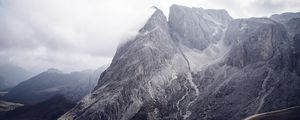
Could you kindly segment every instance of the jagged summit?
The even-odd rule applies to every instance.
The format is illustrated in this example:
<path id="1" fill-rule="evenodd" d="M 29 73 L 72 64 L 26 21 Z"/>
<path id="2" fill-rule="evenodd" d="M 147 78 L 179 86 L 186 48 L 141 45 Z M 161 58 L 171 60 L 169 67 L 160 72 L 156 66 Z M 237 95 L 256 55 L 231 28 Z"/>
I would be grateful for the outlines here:
<path id="1" fill-rule="evenodd" d="M 158 29 L 163 29 L 167 31 L 168 31 L 168 26 L 167 19 L 162 10 L 161 10 L 156 7 L 153 8 L 155 8 L 155 12 L 153 14 L 148 20 L 147 22 L 142 29 L 141 28 L 139 32 L 143 33 L 149 31 L 147 32 L 160 28 Z"/>
<path id="2" fill-rule="evenodd" d="M 221 24 L 225 25 L 227 24 L 233 19 L 225 9 L 207 9 L 195 7 L 190 8 L 185 6 L 177 5 L 172 5 L 170 8 L 170 12 L 169 17 L 171 16 L 171 12 L 175 13 L 180 12 L 186 12 L 186 15 L 191 13 L 187 13 L 188 12 L 196 12 L 198 15 L 211 20 L 217 24 Z"/>

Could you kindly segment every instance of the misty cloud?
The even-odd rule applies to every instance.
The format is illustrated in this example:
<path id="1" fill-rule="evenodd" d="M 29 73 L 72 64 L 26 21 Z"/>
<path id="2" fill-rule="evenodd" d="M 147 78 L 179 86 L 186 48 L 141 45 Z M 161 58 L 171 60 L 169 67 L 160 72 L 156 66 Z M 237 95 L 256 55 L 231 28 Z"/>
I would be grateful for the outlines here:
<path id="1" fill-rule="evenodd" d="M 29 70 L 40 71 L 44 70 L 50 67 L 54 67 L 66 71 L 71 71 L 91 68 L 94 69 L 110 62 L 120 41 L 125 41 L 137 34 L 138 29 L 140 29 L 153 12 L 152 6 L 156 6 L 161 9 L 167 14 L 169 7 L 173 4 L 179 4 L 194 7 L 200 7 L 214 9 L 226 9 L 233 17 L 237 18 L 255 16 L 269 16 L 274 13 L 279 13 L 289 11 L 300 11 L 300 2 L 296 0 L 217 0 L 126 0 L 35 0 L 0 0 L 0 63 L 8 63 L 15 64 Z"/>
<path id="2" fill-rule="evenodd" d="M 119 40 L 126 39 L 127 36 L 134 35 L 139 28 L 143 25 L 146 20 L 151 14 L 150 5 L 147 1 L 139 0 L 129 0 L 133 3 L 117 0 L 112 0 L 108 1 L 100 0 L 92 0 L 88 1 L 80 0 L 53 0 L 49 1 L 41 0 L 4 0 L 1 1 L 0 22 L 0 56 L 2 60 L 7 62 L 31 69 L 40 69 L 50 67 L 55 67 L 69 71 L 72 71 L 72 69 L 95 68 L 101 65 L 109 63 L 115 52 Z M 42 66 L 39 68 L 35 67 Z"/>

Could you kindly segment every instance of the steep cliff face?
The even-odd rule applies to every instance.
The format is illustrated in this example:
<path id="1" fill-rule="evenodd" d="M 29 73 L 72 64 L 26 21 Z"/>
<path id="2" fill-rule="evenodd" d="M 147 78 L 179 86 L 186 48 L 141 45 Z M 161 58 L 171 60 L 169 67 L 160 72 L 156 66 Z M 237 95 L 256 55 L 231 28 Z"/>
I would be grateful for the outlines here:
<path id="1" fill-rule="evenodd" d="M 251 19 L 238 20 L 234 20 L 229 26 L 225 39 L 226 43 L 232 47 L 227 58 L 227 64 L 239 67 L 243 67 L 249 64 L 255 63 L 261 61 L 266 61 L 278 56 L 282 56 L 286 54 L 283 53 L 290 53 L 290 44 L 284 26 L 269 19 L 263 18 L 249 18 Z M 283 61 L 289 61 L 289 56 L 285 56 Z"/>
<path id="2" fill-rule="evenodd" d="M 300 34 L 296 34 L 293 38 L 294 42 L 293 46 L 294 44 L 294 55 L 295 61 L 294 66 L 296 67 L 296 71 L 299 77 L 300 75 Z"/>
<path id="3" fill-rule="evenodd" d="M 285 23 L 283 24 L 285 25 L 287 30 L 289 34 L 290 40 L 292 43 L 294 62 L 295 63 L 294 66 L 296 67 L 296 71 L 299 77 L 300 75 L 300 14 L 298 18 L 295 18 L 291 19 Z"/>
<path id="4" fill-rule="evenodd" d="M 275 15 L 271 16 L 271 20 L 272 19 L 283 24 L 285 27 L 288 33 L 289 39 L 292 45 L 292 50 L 293 52 L 291 54 L 293 62 L 293 66 L 295 67 L 296 74 L 297 73 L 299 77 L 300 75 L 300 12 L 296 13 L 288 13 L 277 15 Z"/>
<path id="5" fill-rule="evenodd" d="M 221 39 L 223 33 L 225 28 L 227 25 L 232 19 L 229 15 L 225 10 L 208 10 L 200 8 L 190 8 L 182 6 L 174 5 L 170 8 L 170 10 L 169 21 L 171 33 L 174 40 L 178 41 L 181 44 L 185 45 L 190 48 L 193 48 L 201 50 L 201 51 L 208 47 L 210 44 L 215 43 Z"/>
<path id="6" fill-rule="evenodd" d="M 97 86 L 92 93 L 86 97 L 75 107 L 60 118 L 61 120 L 66 119 L 87 120 L 136 120 L 147 119 L 151 120 L 162 119 L 200 119 L 237 120 L 253 114 L 294 106 L 300 104 L 300 79 L 294 72 L 295 66 L 293 65 L 292 44 L 289 39 L 285 26 L 268 18 L 259 18 L 241 19 L 233 20 L 225 10 L 207 10 L 199 8 L 190 8 L 182 6 L 174 5 L 170 9 L 170 13 L 168 21 L 161 10 L 156 10 L 146 24 L 139 32 L 135 39 L 129 41 L 123 44 L 119 47 L 110 67 L 101 75 Z"/>

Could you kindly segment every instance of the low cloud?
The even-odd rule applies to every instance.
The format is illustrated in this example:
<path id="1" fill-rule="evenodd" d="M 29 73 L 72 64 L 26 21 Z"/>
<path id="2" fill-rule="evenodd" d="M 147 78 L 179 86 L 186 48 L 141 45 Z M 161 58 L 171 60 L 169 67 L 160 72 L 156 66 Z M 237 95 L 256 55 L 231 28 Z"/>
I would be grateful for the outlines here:
<path id="1" fill-rule="evenodd" d="M 66 71 L 70 71 L 86 69 L 94 69 L 110 62 L 120 41 L 124 41 L 137 33 L 138 29 L 142 27 L 153 12 L 152 5 L 161 8 L 167 15 L 169 7 L 173 4 L 179 4 L 194 7 L 198 7 L 214 9 L 226 9 L 234 18 L 242 18 L 254 16 L 258 17 L 263 16 L 269 16 L 274 13 L 280 13 L 290 11 L 300 11 L 300 1 L 296 0 L 212 0 L 118 0 L 20 0 L 0 0 L 0 55 L 1 63 L 11 63 L 33 71 L 42 71 L 50 67 L 54 67 Z"/>
<path id="2" fill-rule="evenodd" d="M 35 69 L 40 71 L 49 67 L 56 67 L 67 71 L 71 71 L 90 68 L 94 69 L 104 64 L 109 63 L 113 56 L 119 41 L 126 38 L 128 36 L 136 33 L 153 11 L 150 10 L 150 3 L 146 0 L 131 0 L 127 1 L 115 0 L 67 0 L 53 0 L 49 1 L 43 0 L 2 0 L 0 7 L 0 58 L 4 61 L 24 67 L 28 69 Z"/>

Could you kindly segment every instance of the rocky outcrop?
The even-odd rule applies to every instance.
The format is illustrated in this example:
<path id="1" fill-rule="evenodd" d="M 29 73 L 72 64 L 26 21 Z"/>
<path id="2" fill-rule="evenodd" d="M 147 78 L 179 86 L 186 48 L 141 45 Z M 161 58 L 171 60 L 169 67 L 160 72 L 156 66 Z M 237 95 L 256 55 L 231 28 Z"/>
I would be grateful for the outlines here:
<path id="1" fill-rule="evenodd" d="M 287 31 L 284 25 L 268 18 L 232 19 L 225 10 L 207 10 L 200 8 L 190 8 L 182 6 L 174 5 L 170 8 L 170 13 L 168 21 L 161 10 L 157 9 L 135 38 L 126 42 L 119 47 L 113 59 L 112 63 L 106 71 L 102 73 L 97 86 L 91 94 L 87 96 L 71 110 L 58 119 L 63 120 L 68 120 L 72 119 L 77 120 L 134 120 L 147 119 L 152 120 L 161 119 L 165 120 L 174 119 L 187 119 L 192 120 L 196 119 L 213 120 L 238 120 L 253 114 L 300 105 L 300 79 L 298 75 L 293 72 L 295 68 L 291 54 L 293 50 Z"/>
<path id="2" fill-rule="evenodd" d="M 292 57 L 294 69 L 298 75 L 299 77 L 300 75 L 300 39 L 300 14 L 299 12 L 297 13 L 285 13 L 278 15 L 271 16 L 271 20 L 272 19 L 283 24 L 285 27 L 288 33 L 289 38 L 290 42 L 292 45 L 291 47 L 293 52 L 291 53 L 290 53 Z"/>

